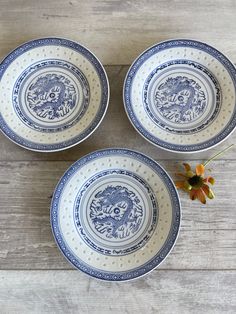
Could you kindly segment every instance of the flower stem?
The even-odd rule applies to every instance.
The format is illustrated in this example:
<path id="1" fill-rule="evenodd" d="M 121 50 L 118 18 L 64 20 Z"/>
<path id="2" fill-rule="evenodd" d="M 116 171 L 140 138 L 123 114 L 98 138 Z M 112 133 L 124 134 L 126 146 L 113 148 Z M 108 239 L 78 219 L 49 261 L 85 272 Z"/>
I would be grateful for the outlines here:
<path id="1" fill-rule="evenodd" d="M 226 147 L 226 148 L 215 155 L 213 156 L 209 159 L 203 164 L 205 166 L 210 163 L 210 162 L 218 157 L 230 149 L 235 145 L 233 144 L 229 145 L 231 146 Z"/>

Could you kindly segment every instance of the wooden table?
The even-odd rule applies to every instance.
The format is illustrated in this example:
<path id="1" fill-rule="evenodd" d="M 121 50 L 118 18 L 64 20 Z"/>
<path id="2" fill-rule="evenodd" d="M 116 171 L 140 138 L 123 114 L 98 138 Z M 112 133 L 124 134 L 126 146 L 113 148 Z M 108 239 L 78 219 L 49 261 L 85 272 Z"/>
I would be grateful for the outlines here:
<path id="1" fill-rule="evenodd" d="M 172 176 L 183 160 L 190 158 L 189 162 L 193 165 L 234 142 L 236 138 L 236 133 L 221 145 L 204 153 L 188 155 L 169 153 L 155 147 L 138 135 L 129 122 L 123 109 L 122 92 L 122 84 L 129 65 L 135 57 L 150 45 L 166 39 L 180 37 L 199 39 L 216 47 L 236 62 L 236 2 L 232 0 L 212 0 L 204 1 L 188 0 L 138 1 L 118 0 L 111 1 L 43 0 L 39 1 L 25 0 L 0 0 L 0 54 L 1 58 L 16 46 L 30 39 L 49 36 L 61 36 L 80 42 L 93 51 L 102 60 L 108 74 L 111 88 L 111 98 L 108 111 L 103 122 L 96 132 L 83 143 L 63 152 L 55 153 L 38 153 L 25 150 L 12 143 L 0 133 L 0 313 L 137 313 L 236 313 L 236 146 L 224 156 L 212 164 L 213 172 L 216 181 L 215 190 L 216 198 L 205 206 L 197 202 L 191 202 L 185 194 L 180 193 L 182 205 L 182 226 L 176 246 L 161 267 L 145 277 L 128 283 L 110 283 L 97 281 L 72 268 L 59 251 L 52 237 L 49 220 L 49 212 L 52 193 L 59 178 L 71 163 L 87 153 L 97 149 L 114 146 L 135 149 L 145 153 L 155 159 L 170 172 Z"/>

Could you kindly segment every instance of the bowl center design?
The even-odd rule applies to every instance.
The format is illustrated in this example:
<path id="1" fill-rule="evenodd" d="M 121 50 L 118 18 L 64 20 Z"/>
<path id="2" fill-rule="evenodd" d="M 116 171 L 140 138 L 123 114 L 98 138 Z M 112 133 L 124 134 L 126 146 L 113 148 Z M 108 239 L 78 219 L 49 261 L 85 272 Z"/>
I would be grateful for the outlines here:
<path id="1" fill-rule="evenodd" d="M 139 196 L 132 191 L 128 190 L 125 186 L 117 185 L 115 186 L 109 186 L 97 193 L 92 201 L 90 208 L 90 217 L 93 223 L 96 230 L 107 238 L 116 238 L 123 239 L 128 237 L 135 233 L 139 228 L 143 220 L 144 214 L 144 210 L 140 204 L 140 200 Z"/>
<path id="2" fill-rule="evenodd" d="M 149 75 L 145 82 L 143 92 L 143 105 L 148 115 L 156 125 L 164 129 L 170 133 L 185 134 L 189 134 L 198 132 L 209 126 L 215 119 L 219 113 L 222 99 L 220 85 L 214 75 L 204 66 L 194 61 L 181 59 L 167 62 L 154 69 Z"/>
<path id="3" fill-rule="evenodd" d="M 28 87 L 26 91 L 26 95 L 27 105 L 33 116 L 40 117 L 43 119 L 54 120 L 59 120 L 64 117 L 68 115 L 74 108 L 77 102 L 78 93 L 71 79 L 62 74 L 52 73 L 49 73 L 37 76 Z"/>
<path id="4" fill-rule="evenodd" d="M 40 61 L 25 69 L 17 79 L 14 86 L 12 98 L 15 111 L 21 120 L 28 126 L 38 131 L 45 132 L 55 132 L 62 131 L 71 127 L 81 119 L 85 113 L 88 107 L 90 99 L 90 91 L 88 81 L 80 69 L 66 61 L 54 59 Z"/>
<path id="5" fill-rule="evenodd" d="M 179 76 L 175 77 L 169 77 L 162 83 L 157 87 L 154 94 L 155 100 L 155 104 L 160 114 L 166 119 L 172 122 L 177 123 L 188 123 L 197 119 L 203 114 L 206 108 L 206 95 L 204 91 L 200 85 L 196 81 L 185 76 Z"/>
<path id="6" fill-rule="evenodd" d="M 76 199 L 74 207 L 74 220 L 76 228 L 80 236 L 85 242 L 88 245 L 100 253 L 107 255 L 125 255 L 137 250 L 144 245 L 150 238 L 156 227 L 158 211 L 156 199 L 148 183 L 136 174 L 127 170 L 115 169 L 110 169 L 101 172 L 93 176 L 81 187 Z"/>

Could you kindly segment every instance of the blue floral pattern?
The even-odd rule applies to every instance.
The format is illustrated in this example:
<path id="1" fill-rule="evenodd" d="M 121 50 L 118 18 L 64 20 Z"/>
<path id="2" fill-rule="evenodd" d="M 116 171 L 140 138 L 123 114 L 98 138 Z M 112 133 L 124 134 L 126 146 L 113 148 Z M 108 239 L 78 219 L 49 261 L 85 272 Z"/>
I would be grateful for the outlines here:
<path id="1" fill-rule="evenodd" d="M 94 225 L 96 230 L 101 233 L 107 238 L 116 238 L 123 239 L 128 237 L 136 232 L 139 228 L 141 224 L 143 216 L 143 209 L 139 204 L 140 200 L 134 192 L 130 191 L 125 187 L 116 185 L 118 186 L 109 186 L 95 195 L 95 198 L 92 202 L 90 209 L 90 217 Z"/>
<path id="2" fill-rule="evenodd" d="M 203 113 L 206 107 L 206 97 L 201 87 L 195 80 L 188 78 L 184 76 L 178 76 L 173 78 L 169 77 L 165 82 L 160 84 L 157 88 L 155 92 L 155 104 L 160 114 L 166 119 L 172 122 L 177 123 L 187 123 L 195 120 L 200 117 Z"/>
<path id="3" fill-rule="evenodd" d="M 64 116 L 68 115 L 75 106 L 77 98 L 76 94 L 76 90 L 70 79 L 64 76 L 54 73 L 43 75 L 36 77 L 31 84 L 27 92 L 26 98 L 28 106 L 36 115 L 42 118 L 47 118 L 50 120 L 59 119 Z"/>

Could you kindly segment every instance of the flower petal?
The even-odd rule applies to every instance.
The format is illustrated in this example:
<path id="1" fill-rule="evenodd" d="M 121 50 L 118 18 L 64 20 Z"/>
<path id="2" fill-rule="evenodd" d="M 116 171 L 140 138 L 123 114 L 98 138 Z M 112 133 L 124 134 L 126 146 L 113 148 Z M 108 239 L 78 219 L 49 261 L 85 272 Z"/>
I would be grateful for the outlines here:
<path id="1" fill-rule="evenodd" d="M 182 189 L 183 187 L 184 189 L 184 183 L 186 182 L 182 181 L 176 181 L 175 184 L 176 188 Z"/>
<path id="2" fill-rule="evenodd" d="M 184 174 L 180 173 L 176 173 L 176 175 L 186 178 L 188 177 Z"/>
<path id="3" fill-rule="evenodd" d="M 212 177 L 210 177 L 208 178 L 208 182 L 210 182 L 213 186 L 215 182 L 215 179 Z"/>
<path id="4" fill-rule="evenodd" d="M 196 174 L 190 170 L 191 171 L 187 171 L 186 174 L 186 176 L 189 178 L 191 178 Z"/>
<path id="5" fill-rule="evenodd" d="M 209 198 L 212 199 L 216 196 L 215 195 L 211 189 L 209 189 Z"/>
<path id="6" fill-rule="evenodd" d="M 210 177 L 206 177 L 203 181 L 207 183 L 209 183 L 207 182 L 211 183 L 213 186 L 215 182 L 215 179 L 213 177 L 209 176 Z"/>
<path id="7" fill-rule="evenodd" d="M 209 199 L 213 199 L 215 197 L 213 192 L 209 187 L 208 185 L 204 184 L 202 187 L 202 189 L 206 195 Z"/>
<path id="8" fill-rule="evenodd" d="M 185 181 L 184 183 L 184 187 L 187 192 L 191 190 L 192 188 L 191 183 L 190 185 L 188 181 Z"/>
<path id="9" fill-rule="evenodd" d="M 190 199 L 193 200 L 195 200 L 197 197 L 197 191 L 193 189 L 192 189 L 189 194 L 190 195 Z"/>
<path id="10" fill-rule="evenodd" d="M 204 193 L 202 189 L 198 189 L 200 190 L 197 190 L 197 196 L 201 203 L 206 204 L 206 198 Z"/>
<path id="11" fill-rule="evenodd" d="M 209 186 L 205 184 L 203 184 L 202 189 L 203 191 L 206 195 L 208 198 L 209 190 Z"/>
<path id="12" fill-rule="evenodd" d="M 191 171 L 191 166 L 187 163 L 183 163 L 183 165 L 185 168 L 186 172 L 189 171 Z"/>
<path id="13" fill-rule="evenodd" d="M 203 176 L 204 174 L 204 169 L 205 169 L 203 164 L 198 164 L 196 167 L 196 174 L 199 176 Z"/>

